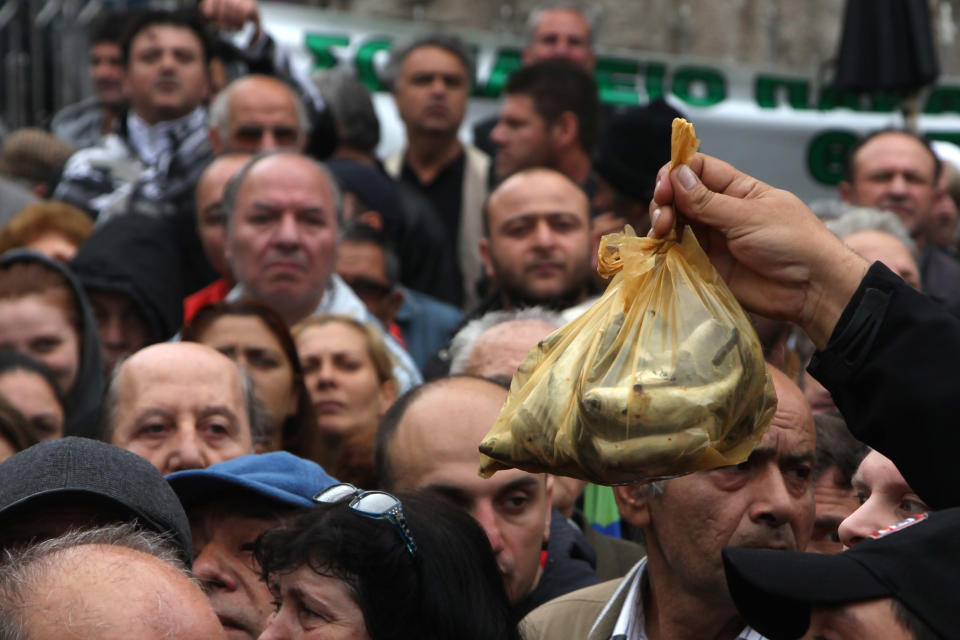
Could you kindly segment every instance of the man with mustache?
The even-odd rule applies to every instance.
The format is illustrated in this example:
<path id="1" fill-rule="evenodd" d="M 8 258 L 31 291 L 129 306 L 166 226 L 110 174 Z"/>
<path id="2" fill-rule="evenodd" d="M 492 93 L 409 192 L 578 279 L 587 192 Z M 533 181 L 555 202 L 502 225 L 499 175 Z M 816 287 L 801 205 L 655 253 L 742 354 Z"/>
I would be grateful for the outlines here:
<path id="1" fill-rule="evenodd" d="M 543 168 L 531 168 L 517 173 L 501 183 L 487 201 L 484 222 L 485 237 L 478 243 L 485 270 L 498 292 L 491 302 L 492 308 L 512 309 L 540 305 L 560 310 L 582 303 L 589 294 L 593 250 L 590 229 L 589 204 L 584 193 L 570 178 L 555 170 Z"/>
<path id="2" fill-rule="evenodd" d="M 135 15 L 120 46 L 125 67 L 123 90 L 129 102 L 129 110 L 119 117 L 117 129 L 102 138 L 97 145 L 75 153 L 65 165 L 62 179 L 54 191 L 54 198 L 64 200 L 85 209 L 99 220 L 131 211 L 155 215 L 189 214 L 192 207 L 192 192 L 198 176 L 212 155 L 207 135 L 206 101 L 210 92 L 208 65 L 210 45 L 197 12 L 151 10 Z"/>
<path id="3" fill-rule="evenodd" d="M 477 245 L 481 233 L 481 210 L 487 191 L 489 157 L 477 148 L 461 142 L 457 135 L 465 114 L 473 72 L 473 62 L 469 51 L 458 37 L 448 34 L 426 34 L 397 46 L 393 51 L 387 73 L 399 114 L 405 125 L 408 146 L 385 159 L 384 166 L 390 175 L 414 187 L 428 199 L 439 216 L 451 247 L 456 247 L 464 307 L 469 307 L 476 299 L 476 283 L 482 270 Z"/>
<path id="4" fill-rule="evenodd" d="M 541 606 L 527 617 L 527 638 L 607 640 L 614 637 L 678 640 L 710 638 L 717 640 L 762 640 L 762 636 L 748 627 L 736 609 L 727 586 L 721 552 L 725 546 L 803 551 L 811 534 L 814 517 L 813 471 L 815 432 L 811 411 L 800 389 L 784 374 L 770 367 L 778 398 L 777 412 L 761 441 L 746 462 L 648 484 L 621 486 L 614 489 L 622 517 L 644 532 L 648 555 L 625 578 L 574 592 Z"/>

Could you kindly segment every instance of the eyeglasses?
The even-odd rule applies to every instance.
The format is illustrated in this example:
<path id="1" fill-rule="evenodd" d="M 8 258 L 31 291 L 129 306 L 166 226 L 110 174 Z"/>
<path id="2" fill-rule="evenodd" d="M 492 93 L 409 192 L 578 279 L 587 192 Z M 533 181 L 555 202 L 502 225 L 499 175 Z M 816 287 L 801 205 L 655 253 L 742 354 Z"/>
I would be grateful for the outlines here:
<path id="1" fill-rule="evenodd" d="M 348 278 L 341 276 L 344 281 L 348 284 L 360 298 L 380 299 L 389 294 L 394 289 L 390 285 L 362 276 Z"/>
<path id="2" fill-rule="evenodd" d="M 298 132 L 295 128 L 281 125 L 279 126 L 267 127 L 259 125 L 241 125 L 235 130 L 234 135 L 237 140 L 243 143 L 250 144 L 260 143 L 265 133 L 270 132 L 278 146 L 295 146 L 298 140 Z"/>
<path id="3" fill-rule="evenodd" d="M 352 510 L 361 515 L 374 519 L 385 519 L 391 522 L 400 534 L 407 548 L 411 555 L 416 555 L 416 543 L 407 523 L 400 500 L 388 493 L 380 491 L 363 491 L 348 483 L 341 483 L 330 487 L 320 492 L 313 497 L 314 503 L 325 503 L 330 504 L 342 502 L 352 497 L 348 505 Z"/>

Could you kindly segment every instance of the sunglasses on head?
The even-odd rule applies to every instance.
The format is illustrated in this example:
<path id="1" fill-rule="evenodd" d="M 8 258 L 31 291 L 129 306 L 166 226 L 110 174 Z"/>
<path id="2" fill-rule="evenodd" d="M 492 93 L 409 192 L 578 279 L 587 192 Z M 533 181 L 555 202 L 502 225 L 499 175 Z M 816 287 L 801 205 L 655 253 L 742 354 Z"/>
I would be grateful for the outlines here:
<path id="1" fill-rule="evenodd" d="M 363 491 L 348 483 L 341 483 L 330 487 L 320 492 L 312 498 L 315 503 L 335 504 L 350 499 L 347 506 L 356 513 L 372 519 L 385 519 L 391 522 L 399 533 L 411 555 L 416 555 L 416 543 L 407 523 L 400 500 L 391 494 L 380 491 Z"/>

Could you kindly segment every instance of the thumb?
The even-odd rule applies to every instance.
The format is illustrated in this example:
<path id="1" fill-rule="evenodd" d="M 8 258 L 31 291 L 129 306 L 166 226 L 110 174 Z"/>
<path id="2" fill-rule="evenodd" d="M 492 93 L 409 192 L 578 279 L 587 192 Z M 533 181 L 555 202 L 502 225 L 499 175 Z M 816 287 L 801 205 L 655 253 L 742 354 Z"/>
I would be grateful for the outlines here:
<path id="1" fill-rule="evenodd" d="M 670 173 L 670 180 L 674 187 L 674 204 L 678 214 L 685 216 L 692 221 L 725 231 L 736 223 L 741 217 L 744 207 L 743 199 L 716 192 L 707 187 L 692 169 L 687 165 L 681 165 Z"/>

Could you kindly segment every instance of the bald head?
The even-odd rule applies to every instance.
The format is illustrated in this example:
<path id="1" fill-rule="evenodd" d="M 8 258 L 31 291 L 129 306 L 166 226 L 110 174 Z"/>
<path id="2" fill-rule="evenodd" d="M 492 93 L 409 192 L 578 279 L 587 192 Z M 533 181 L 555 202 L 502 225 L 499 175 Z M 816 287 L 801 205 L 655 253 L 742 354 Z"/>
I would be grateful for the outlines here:
<path id="1" fill-rule="evenodd" d="M 69 548 L 37 561 L 27 593 L 23 594 L 27 637 L 39 639 L 70 638 L 98 638 L 104 640 L 135 638 L 147 640 L 174 638 L 204 640 L 226 638 L 224 632 L 205 595 L 186 575 L 161 559 L 138 550 L 113 545 L 91 544 Z"/>
<path id="2" fill-rule="evenodd" d="M 306 143 L 309 124 L 302 102 L 289 86 L 275 78 L 263 75 L 247 75 L 231 82 L 215 99 L 210 112 L 210 140 L 214 153 L 241 151 L 252 153 L 282 148 L 302 151 Z"/>
<path id="3" fill-rule="evenodd" d="M 381 485 L 401 490 L 428 489 L 443 494 L 470 512 L 486 532 L 509 596 L 514 603 L 526 596 L 538 583 L 540 576 L 539 554 L 549 530 L 552 483 L 543 476 L 512 469 L 500 472 L 486 480 L 477 474 L 480 462 L 479 444 L 496 420 L 508 393 L 504 388 L 487 380 L 468 377 L 452 377 L 428 383 L 404 397 L 390 409 L 381 424 L 377 442 L 377 459 Z"/>
<path id="4" fill-rule="evenodd" d="M 768 366 L 774 385 L 777 397 L 777 408 L 771 424 L 798 430 L 812 436 L 815 430 L 811 408 L 802 391 L 796 383 L 778 369 Z"/>
<path id="5" fill-rule="evenodd" d="M 476 340 L 468 355 L 466 366 L 463 373 L 501 380 L 510 380 L 522 361 L 538 342 L 554 331 L 557 327 L 545 321 L 536 319 L 518 319 L 497 324 L 483 332 Z"/>
<path id="6" fill-rule="evenodd" d="M 251 424 L 248 388 L 236 364 L 218 351 L 199 343 L 182 342 L 153 345 L 137 352 L 121 365 L 108 391 L 105 412 L 107 421 L 105 433 L 109 442 L 145 457 L 165 474 L 181 469 L 204 468 L 214 463 L 251 453 L 254 439 Z"/>

